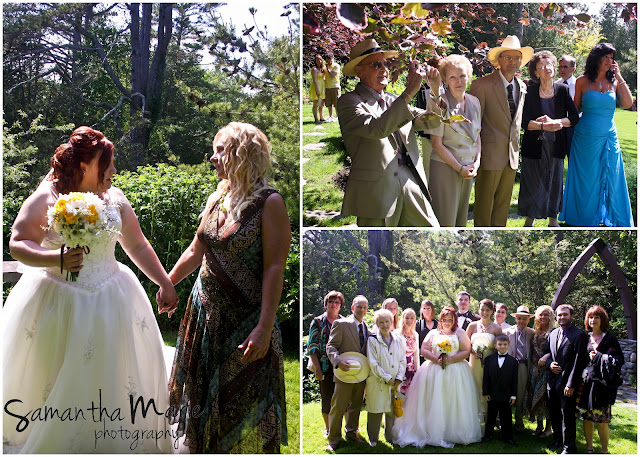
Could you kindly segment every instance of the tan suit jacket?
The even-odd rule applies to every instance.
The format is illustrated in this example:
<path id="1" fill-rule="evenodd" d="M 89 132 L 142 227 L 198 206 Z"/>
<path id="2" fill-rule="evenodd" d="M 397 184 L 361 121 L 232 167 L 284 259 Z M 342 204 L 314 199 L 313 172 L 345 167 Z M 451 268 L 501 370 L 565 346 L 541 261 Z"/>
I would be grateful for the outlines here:
<path id="1" fill-rule="evenodd" d="M 520 132 L 526 89 L 525 83 L 515 78 L 519 86 L 518 102 L 513 120 L 510 114 L 505 87 L 499 73 L 500 69 L 496 69 L 489 75 L 474 80 L 469 89 L 469 93 L 477 97 L 480 102 L 482 113 L 482 125 L 481 136 L 482 148 L 480 169 L 491 170 L 502 170 L 508 165 L 514 170 L 518 169 Z"/>
<path id="2" fill-rule="evenodd" d="M 527 326 L 524 330 L 525 348 L 525 358 L 527 361 L 527 365 L 531 365 L 533 362 L 533 358 L 532 341 L 535 331 L 531 328 Z M 516 357 L 516 344 L 517 326 L 515 325 L 507 329 L 503 332 L 509 337 L 509 346 L 508 353 L 514 357 Z"/>
<path id="3" fill-rule="evenodd" d="M 327 355 L 335 370 L 339 362 L 342 361 L 340 354 L 346 352 L 359 352 L 366 356 L 367 352 L 366 340 L 370 332 L 366 323 L 364 323 L 366 331 L 365 338 L 365 344 L 361 349 L 358 328 L 358 323 L 353 314 L 345 318 L 334 320 L 326 348 Z"/>
<path id="4" fill-rule="evenodd" d="M 349 177 L 346 185 L 341 214 L 366 218 L 383 219 L 393 214 L 402 189 L 398 174 L 397 146 L 392 134 L 398 130 L 409 155 L 426 185 L 426 180 L 412 120 L 426 111 L 416 108 L 408 107 L 402 98 L 388 93 L 383 94 L 388 107 L 385 112 L 371 92 L 359 82 L 354 91 L 343 94 L 338 101 L 337 112 L 344 143 L 352 163 Z M 416 128 L 423 129 L 429 127 L 422 122 L 416 122 Z M 424 196 L 427 207 L 431 207 Z"/>

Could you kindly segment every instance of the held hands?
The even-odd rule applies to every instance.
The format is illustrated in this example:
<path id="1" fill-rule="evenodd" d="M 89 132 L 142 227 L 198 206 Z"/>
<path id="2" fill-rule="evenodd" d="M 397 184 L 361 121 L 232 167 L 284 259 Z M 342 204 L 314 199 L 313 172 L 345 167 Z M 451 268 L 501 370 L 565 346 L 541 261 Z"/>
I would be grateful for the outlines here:
<path id="1" fill-rule="evenodd" d="M 542 126 L 543 130 L 548 131 L 555 132 L 561 130 L 563 127 L 561 120 L 556 120 L 551 118 L 547 115 L 543 115 L 536 119 L 536 122 L 539 122 L 543 124 Z"/>
<path id="2" fill-rule="evenodd" d="M 444 369 L 448 363 L 448 355 L 444 353 L 440 355 L 438 359 L 438 364 Z"/>
<path id="3" fill-rule="evenodd" d="M 515 398 L 510 398 L 509 403 L 512 407 L 515 404 L 516 400 Z"/>
<path id="4" fill-rule="evenodd" d="M 268 330 L 259 325 L 258 325 L 238 348 L 244 351 L 241 360 L 244 363 L 250 363 L 265 357 L 270 346 L 271 330 Z"/>
<path id="5" fill-rule="evenodd" d="M 342 361 L 338 362 L 338 368 L 344 371 L 348 371 L 350 366 L 349 362 L 345 361 Z"/>
<path id="6" fill-rule="evenodd" d="M 550 364 L 550 370 L 555 374 L 561 374 L 562 372 L 562 367 L 555 361 Z"/>
<path id="7" fill-rule="evenodd" d="M 464 165 L 459 173 L 463 179 L 471 179 L 477 176 L 477 172 L 478 172 L 477 168 L 472 164 L 468 165 Z"/>
<path id="8" fill-rule="evenodd" d="M 69 249 L 68 247 L 64 247 L 62 257 L 62 265 L 63 269 L 72 272 L 79 272 L 83 267 L 83 249 L 79 247 L 77 248 Z"/>
<path id="9" fill-rule="evenodd" d="M 573 395 L 574 389 L 574 388 L 566 386 L 564 390 L 564 394 L 566 397 L 570 397 Z"/>
<path id="10" fill-rule="evenodd" d="M 614 61 L 611 66 L 610 68 L 613 72 L 615 77 L 618 81 L 623 81 L 623 80 L 619 67 L 618 63 L 615 61 Z"/>
<path id="11" fill-rule="evenodd" d="M 538 362 L 538 366 L 542 367 L 546 365 L 546 361 L 542 359 L 539 359 Z"/>
<path id="12" fill-rule="evenodd" d="M 324 374 L 320 368 L 316 368 L 314 374 L 317 380 L 320 381 L 324 380 Z"/>
<path id="13" fill-rule="evenodd" d="M 178 305 L 179 299 L 175 291 L 175 289 L 172 284 L 170 287 L 160 287 L 156 295 L 156 299 L 158 307 L 158 314 L 162 314 L 163 312 L 167 312 L 169 319 L 176 310 Z"/>

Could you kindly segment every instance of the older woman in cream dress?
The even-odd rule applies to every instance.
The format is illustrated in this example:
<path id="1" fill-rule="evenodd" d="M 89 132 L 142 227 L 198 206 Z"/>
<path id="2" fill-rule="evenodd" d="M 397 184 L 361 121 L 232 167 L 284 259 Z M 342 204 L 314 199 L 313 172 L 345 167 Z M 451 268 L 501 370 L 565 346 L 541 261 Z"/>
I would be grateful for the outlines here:
<path id="1" fill-rule="evenodd" d="M 455 115 L 462 115 L 470 122 L 456 122 L 449 125 L 442 124 L 437 128 L 429 131 L 434 152 L 431 156 L 429 180 L 429 188 L 433 198 L 432 207 L 442 227 L 467 226 L 469 200 L 474 177 L 476 176 L 480 164 L 481 148 L 480 140 L 481 118 L 481 107 L 477 98 L 465 92 L 472 75 L 472 66 L 468 59 L 460 55 L 451 55 L 440 61 L 439 70 L 447 89 L 437 103 L 432 98 L 427 106 L 429 111 L 441 112 L 443 117 L 448 119 Z"/>

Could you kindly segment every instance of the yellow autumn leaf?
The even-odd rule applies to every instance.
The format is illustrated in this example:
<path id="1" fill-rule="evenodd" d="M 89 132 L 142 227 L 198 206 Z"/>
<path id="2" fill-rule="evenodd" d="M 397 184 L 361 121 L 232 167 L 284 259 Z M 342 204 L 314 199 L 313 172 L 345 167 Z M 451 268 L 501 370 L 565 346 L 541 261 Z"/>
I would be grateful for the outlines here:
<path id="1" fill-rule="evenodd" d="M 431 28 L 434 33 L 440 36 L 444 36 L 449 34 L 453 32 L 452 26 L 450 22 L 445 20 L 438 20 L 440 21 L 435 21 L 431 24 Z"/>
<path id="2" fill-rule="evenodd" d="M 429 13 L 429 11 L 422 8 L 422 3 L 406 3 L 404 7 L 402 7 L 401 12 L 403 16 L 408 17 L 422 18 L 426 17 Z"/>

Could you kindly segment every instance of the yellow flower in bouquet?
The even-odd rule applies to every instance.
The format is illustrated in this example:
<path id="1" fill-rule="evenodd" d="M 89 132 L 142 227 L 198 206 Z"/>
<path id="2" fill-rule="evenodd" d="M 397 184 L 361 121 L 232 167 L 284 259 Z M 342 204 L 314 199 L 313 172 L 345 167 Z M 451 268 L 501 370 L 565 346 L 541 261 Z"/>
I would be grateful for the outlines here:
<path id="1" fill-rule="evenodd" d="M 73 193 L 61 195 L 54 205 L 49 207 L 47 211 L 48 230 L 53 230 L 61 235 L 65 244 L 70 248 L 81 247 L 86 248 L 85 252 L 89 252 L 89 248 L 96 236 L 105 231 L 112 232 L 116 230 L 109 225 L 105 203 L 96 195 L 92 193 L 71 192 Z M 78 272 L 68 272 L 67 279 L 73 281 L 77 280 Z"/>
<path id="2" fill-rule="evenodd" d="M 436 343 L 436 347 L 438 348 L 440 354 L 445 353 L 443 354 L 447 354 L 452 351 L 452 347 L 451 343 L 448 339 L 444 339 Z"/>

